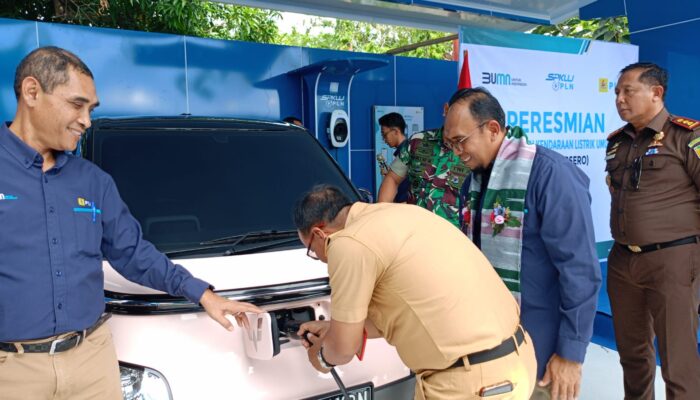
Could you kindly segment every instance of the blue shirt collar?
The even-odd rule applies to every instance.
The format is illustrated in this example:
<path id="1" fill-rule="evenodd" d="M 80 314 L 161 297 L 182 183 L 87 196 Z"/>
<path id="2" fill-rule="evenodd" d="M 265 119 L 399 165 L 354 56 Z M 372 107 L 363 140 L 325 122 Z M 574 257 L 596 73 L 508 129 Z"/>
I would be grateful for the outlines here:
<path id="1" fill-rule="evenodd" d="M 2 123 L 0 126 L 0 146 L 5 148 L 8 153 L 12 155 L 15 159 L 27 169 L 33 166 L 41 167 L 43 164 L 43 157 L 35 150 L 29 146 L 10 130 L 6 123 Z M 60 170 L 66 163 L 69 157 L 63 152 L 58 152 L 54 153 L 56 163 L 54 169 Z"/>

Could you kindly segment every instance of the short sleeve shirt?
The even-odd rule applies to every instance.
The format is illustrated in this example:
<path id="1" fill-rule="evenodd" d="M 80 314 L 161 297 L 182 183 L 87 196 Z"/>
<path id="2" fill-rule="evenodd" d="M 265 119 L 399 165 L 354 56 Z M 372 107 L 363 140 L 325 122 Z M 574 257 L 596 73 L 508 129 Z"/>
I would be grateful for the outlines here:
<path id="1" fill-rule="evenodd" d="M 404 203 L 408 201 L 408 196 L 410 188 L 410 179 L 405 179 L 398 185 L 397 193 L 394 199 L 394 203 Z M 405 139 L 395 150 L 393 154 L 394 159 L 398 158 L 402 150 L 408 147 L 409 141 Z"/>
<path id="2" fill-rule="evenodd" d="M 641 132 L 635 133 L 634 128 L 629 124 L 610 135 L 606 156 L 607 181 L 612 198 L 611 211 L 611 229 L 613 238 L 618 242 L 627 245 L 646 245 L 671 241 L 700 234 L 700 122 L 672 116 L 664 108 Z"/>
<path id="3" fill-rule="evenodd" d="M 410 186 L 407 202 L 424 208 L 446 219 L 454 225 L 459 227 L 459 190 L 470 171 L 455 154 L 444 145 L 442 128 L 415 133 L 409 138 L 408 146 L 400 148 L 399 156 L 395 158 L 390 167 L 392 171 L 402 178 L 409 178 Z"/>
<path id="4" fill-rule="evenodd" d="M 492 348 L 514 334 L 519 318 L 517 304 L 487 260 L 465 236 L 448 222 L 421 208 L 413 205 L 387 203 L 375 204 L 356 203 L 351 208 L 345 228 L 330 236 L 327 243 L 328 268 L 332 292 L 331 317 L 336 321 L 354 323 L 370 319 L 390 344 L 394 345 L 405 364 L 414 371 L 446 368 L 459 358 L 475 352 Z"/>

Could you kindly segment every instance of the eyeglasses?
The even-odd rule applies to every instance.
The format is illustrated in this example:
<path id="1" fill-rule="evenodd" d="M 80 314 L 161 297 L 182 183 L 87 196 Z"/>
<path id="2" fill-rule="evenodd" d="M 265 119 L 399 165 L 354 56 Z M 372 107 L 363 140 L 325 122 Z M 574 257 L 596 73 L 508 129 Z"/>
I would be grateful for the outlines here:
<path id="1" fill-rule="evenodd" d="M 313 242 L 315 236 L 314 232 L 311 232 L 311 234 L 307 248 L 307 252 L 306 255 L 310 258 L 314 260 L 320 260 L 320 259 L 314 250 L 310 249 Z M 317 226 L 319 227 L 319 228 L 323 226 L 323 224 L 321 224 Z"/>
<path id="2" fill-rule="evenodd" d="M 463 149 L 463 145 L 465 144 L 467 140 L 473 136 L 473 134 L 470 135 L 466 136 L 465 136 L 454 142 L 447 140 L 444 141 L 446 147 L 453 151 L 457 150 L 458 149 L 462 150 Z M 484 121 L 476 127 L 469 132 L 473 132 L 477 130 L 482 128 L 485 124 L 489 122 L 490 121 Z"/>
<path id="3" fill-rule="evenodd" d="M 313 233 L 310 239 L 307 247 L 307 251 L 306 255 L 310 258 L 314 260 L 318 260 L 320 259 L 317 255 L 314 250 L 311 249 L 311 245 L 313 241 L 314 236 Z"/>
<path id="4" fill-rule="evenodd" d="M 382 129 L 381 131 L 381 135 L 383 139 L 387 139 L 386 138 L 393 129 L 394 128 L 388 128 L 386 129 Z"/>
<path id="5" fill-rule="evenodd" d="M 639 156 L 633 160 L 632 169 L 631 183 L 635 190 L 638 190 L 639 188 L 642 172 L 643 160 L 643 156 Z"/>

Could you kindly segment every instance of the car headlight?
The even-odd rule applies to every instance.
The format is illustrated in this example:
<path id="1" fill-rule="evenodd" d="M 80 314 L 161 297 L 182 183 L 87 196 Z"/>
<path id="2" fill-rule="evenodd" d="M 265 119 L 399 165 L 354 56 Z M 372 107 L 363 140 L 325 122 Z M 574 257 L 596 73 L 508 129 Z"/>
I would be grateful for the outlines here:
<path id="1" fill-rule="evenodd" d="M 122 362 L 118 363 L 120 368 L 121 386 L 124 400 L 172 400 L 172 394 L 168 383 L 165 377 L 158 371 L 145 367 L 127 363 Z"/>

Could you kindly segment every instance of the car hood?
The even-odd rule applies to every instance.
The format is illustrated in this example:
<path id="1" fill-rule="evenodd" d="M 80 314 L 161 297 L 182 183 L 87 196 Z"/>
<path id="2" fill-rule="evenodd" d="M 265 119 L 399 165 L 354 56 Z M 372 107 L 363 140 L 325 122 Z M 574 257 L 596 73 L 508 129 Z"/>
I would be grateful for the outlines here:
<path id="1" fill-rule="evenodd" d="M 268 286 L 328 277 L 326 264 L 313 260 L 306 256 L 306 249 L 294 249 L 290 250 L 233 256 L 223 256 L 199 258 L 173 259 L 174 263 L 181 265 L 196 277 L 205 281 L 214 286 L 216 290 L 226 290 Z M 118 293 L 129 294 L 162 294 L 163 292 L 142 286 L 124 278 L 105 261 L 103 265 L 105 285 L 105 290 Z"/>

